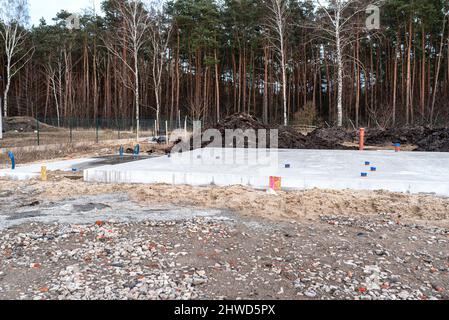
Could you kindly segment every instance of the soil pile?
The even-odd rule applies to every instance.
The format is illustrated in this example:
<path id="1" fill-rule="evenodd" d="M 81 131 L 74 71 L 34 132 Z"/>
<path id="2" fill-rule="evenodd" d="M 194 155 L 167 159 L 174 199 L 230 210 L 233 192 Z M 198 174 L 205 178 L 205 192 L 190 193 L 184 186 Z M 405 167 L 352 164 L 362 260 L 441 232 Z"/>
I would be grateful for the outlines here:
<path id="1" fill-rule="evenodd" d="M 405 145 L 416 145 L 417 147 L 416 151 L 439 152 L 449 152 L 449 128 L 433 129 L 428 127 L 418 126 L 394 128 L 392 128 L 385 130 L 368 130 L 367 132 L 366 145 L 382 146 L 390 144 L 399 143 Z"/>
<path id="2" fill-rule="evenodd" d="M 449 129 L 445 128 L 446 129 L 439 129 L 435 130 L 429 135 L 423 139 L 417 142 L 418 147 L 416 151 L 440 152 L 449 152 Z"/>
<path id="3" fill-rule="evenodd" d="M 271 127 L 266 125 L 254 116 L 248 114 L 242 113 L 238 113 L 227 117 L 220 121 L 215 128 L 219 130 L 224 133 L 224 130 L 229 129 L 235 130 L 239 129 L 246 130 L 251 129 L 255 130 L 266 129 L 266 130 L 270 129 L 274 129 L 276 127 Z"/>
<path id="4" fill-rule="evenodd" d="M 415 126 L 411 127 L 392 128 L 385 130 L 367 130 L 366 143 L 368 145 L 384 145 L 398 143 L 402 144 L 415 145 L 424 138 L 432 134 L 433 130 L 427 127 L 419 126 Z"/>
<path id="5" fill-rule="evenodd" d="M 254 129 L 255 135 L 245 135 L 244 147 L 248 148 L 259 145 L 258 136 L 260 130 L 267 130 L 267 136 L 266 140 L 269 146 L 270 136 L 269 129 L 277 129 L 279 134 L 278 137 L 278 147 L 281 149 L 312 149 L 335 150 L 356 150 L 358 147 L 350 147 L 345 145 L 345 143 L 358 143 L 358 131 L 335 127 L 329 128 L 318 128 L 306 136 L 291 127 L 266 125 L 254 116 L 242 113 L 237 113 L 226 118 L 219 122 L 216 126 L 208 129 L 217 129 L 220 133 L 222 141 L 222 146 L 230 148 L 237 147 L 237 141 L 226 143 L 226 130 L 244 130 Z M 449 152 L 449 129 L 433 129 L 421 126 L 407 126 L 409 127 L 392 128 L 384 130 L 372 129 L 367 130 L 365 142 L 367 146 L 387 146 L 396 143 L 417 146 L 419 151 Z M 208 142 L 202 142 L 201 148 L 208 147 L 214 141 L 213 138 L 202 136 Z M 190 141 L 190 149 L 193 149 L 193 137 Z"/>
<path id="6" fill-rule="evenodd" d="M 319 128 L 310 133 L 308 137 L 313 140 L 319 140 L 319 139 L 327 141 L 336 145 L 347 142 L 354 142 L 357 138 L 357 131 L 349 131 L 343 128 L 335 127 L 330 128 Z"/>
<path id="7" fill-rule="evenodd" d="M 237 141 L 230 142 L 226 143 L 226 130 L 241 130 L 243 131 L 251 129 L 255 131 L 255 135 L 246 135 L 244 143 L 245 148 L 259 145 L 258 137 L 259 135 L 259 130 L 267 130 L 267 138 L 266 136 L 267 145 L 270 145 L 270 129 L 278 129 L 278 147 L 281 149 L 331 149 L 344 150 L 353 149 L 340 144 L 347 140 L 353 140 L 352 135 L 342 129 L 321 129 L 312 134 L 305 136 L 291 127 L 279 126 L 270 126 L 266 125 L 254 116 L 242 113 L 237 113 L 226 118 L 219 122 L 216 126 L 208 129 L 216 129 L 220 132 L 223 147 L 233 148 L 237 146 Z M 206 147 L 214 141 L 208 142 L 202 142 L 202 148 Z M 190 141 L 190 148 L 193 149 L 193 137 Z M 204 140 L 208 140 L 203 135 Z"/>
<path id="8" fill-rule="evenodd" d="M 37 130 L 39 125 L 39 130 L 46 131 L 58 131 L 59 129 L 55 127 L 39 122 L 35 119 L 31 117 L 9 117 L 3 119 L 3 132 L 33 132 Z"/>

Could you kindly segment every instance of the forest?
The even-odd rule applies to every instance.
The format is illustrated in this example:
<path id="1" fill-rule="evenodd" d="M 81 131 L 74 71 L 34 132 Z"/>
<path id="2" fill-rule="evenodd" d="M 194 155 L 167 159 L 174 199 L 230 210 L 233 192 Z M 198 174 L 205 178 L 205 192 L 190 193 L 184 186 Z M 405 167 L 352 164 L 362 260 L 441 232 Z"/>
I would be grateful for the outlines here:
<path id="1" fill-rule="evenodd" d="M 181 0 L 159 1 L 131 0 L 105 0 L 100 8 L 88 7 L 77 17 L 66 11 L 60 11 L 52 21 L 40 21 L 39 25 L 30 26 L 26 0 L 1 0 L 0 19 L 0 93 L 3 117 L 30 116 L 45 120 L 49 118 L 114 119 L 152 119 L 178 121 L 186 117 L 214 124 L 227 115 L 239 112 L 252 114 L 269 124 L 313 124 L 357 128 L 361 126 L 382 128 L 409 125 L 447 126 L 449 122 L 449 2 L 445 0 L 387 0 L 381 1 L 347 0 L 314 1 L 306 0 Z M 379 6 L 380 24 L 376 29 L 368 28 L 367 17 Z"/>

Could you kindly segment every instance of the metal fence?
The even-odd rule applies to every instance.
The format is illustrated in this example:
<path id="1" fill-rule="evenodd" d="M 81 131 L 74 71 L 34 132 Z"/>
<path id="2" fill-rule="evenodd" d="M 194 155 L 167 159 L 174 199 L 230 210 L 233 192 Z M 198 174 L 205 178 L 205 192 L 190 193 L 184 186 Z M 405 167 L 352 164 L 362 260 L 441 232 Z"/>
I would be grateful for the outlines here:
<path id="1" fill-rule="evenodd" d="M 136 139 L 136 119 L 104 119 L 100 118 L 96 119 L 66 118 L 40 118 L 29 122 L 15 124 L 12 129 L 6 132 L 3 139 L 0 142 L 0 148 L 31 146 L 37 146 L 53 144 L 60 144 L 84 142 L 100 143 L 104 141 L 128 139 Z M 193 123 L 191 119 L 186 118 L 181 121 L 179 119 L 175 121 L 161 120 L 158 125 L 155 119 L 144 119 L 140 120 L 139 128 L 139 138 L 149 138 L 157 136 L 164 136 L 178 129 L 190 131 L 192 130 Z"/>

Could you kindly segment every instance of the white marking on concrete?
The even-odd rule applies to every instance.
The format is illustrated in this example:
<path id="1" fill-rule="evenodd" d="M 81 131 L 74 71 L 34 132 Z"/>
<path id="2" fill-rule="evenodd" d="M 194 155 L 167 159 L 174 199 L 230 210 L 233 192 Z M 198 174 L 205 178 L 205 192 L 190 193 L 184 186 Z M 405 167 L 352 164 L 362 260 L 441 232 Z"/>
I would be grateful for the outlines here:
<path id="1" fill-rule="evenodd" d="M 281 176 L 283 189 L 302 190 L 316 188 L 326 189 L 383 190 L 412 193 L 431 193 L 449 197 L 449 153 L 436 153 L 376 151 L 294 150 L 220 149 L 206 148 L 182 154 L 149 159 L 123 164 L 93 168 L 84 171 L 84 180 L 90 182 L 117 183 L 144 183 L 151 184 L 158 183 L 199 186 L 206 185 L 228 186 L 233 185 L 242 185 L 260 189 L 267 189 L 270 176 Z M 257 160 L 260 152 L 267 153 L 268 157 Z M 362 172 L 368 172 L 368 178 L 361 178 Z M 377 168 L 376 172 L 369 171 L 372 166 Z M 365 167 L 365 161 L 369 161 L 371 165 Z M 290 169 L 285 168 L 285 164 L 290 164 Z"/>

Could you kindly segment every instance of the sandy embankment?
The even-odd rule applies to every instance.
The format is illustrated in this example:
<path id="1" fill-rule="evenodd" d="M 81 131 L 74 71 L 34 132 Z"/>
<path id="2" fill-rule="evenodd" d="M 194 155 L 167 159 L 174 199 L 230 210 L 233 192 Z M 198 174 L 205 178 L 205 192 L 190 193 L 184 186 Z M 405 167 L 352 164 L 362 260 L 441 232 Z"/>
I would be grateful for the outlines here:
<path id="1" fill-rule="evenodd" d="M 408 220 L 418 221 L 425 224 L 433 224 L 441 226 L 449 226 L 449 199 L 427 195 L 412 195 L 382 191 L 362 191 L 346 190 L 342 191 L 313 189 L 305 191 L 281 192 L 277 195 L 270 195 L 263 191 L 240 186 L 236 186 L 224 188 L 158 185 L 120 185 L 87 183 L 56 177 L 47 182 L 34 181 L 22 182 L 8 181 L 4 180 L 0 181 L 0 191 L 28 188 L 36 189 L 42 198 L 54 200 L 62 199 L 84 195 L 92 195 L 116 193 L 127 193 L 131 199 L 143 205 L 176 205 L 181 206 L 226 209 L 245 216 L 254 216 L 277 220 L 315 219 L 321 215 L 374 215 L 385 214 L 394 217 L 403 221 Z"/>

